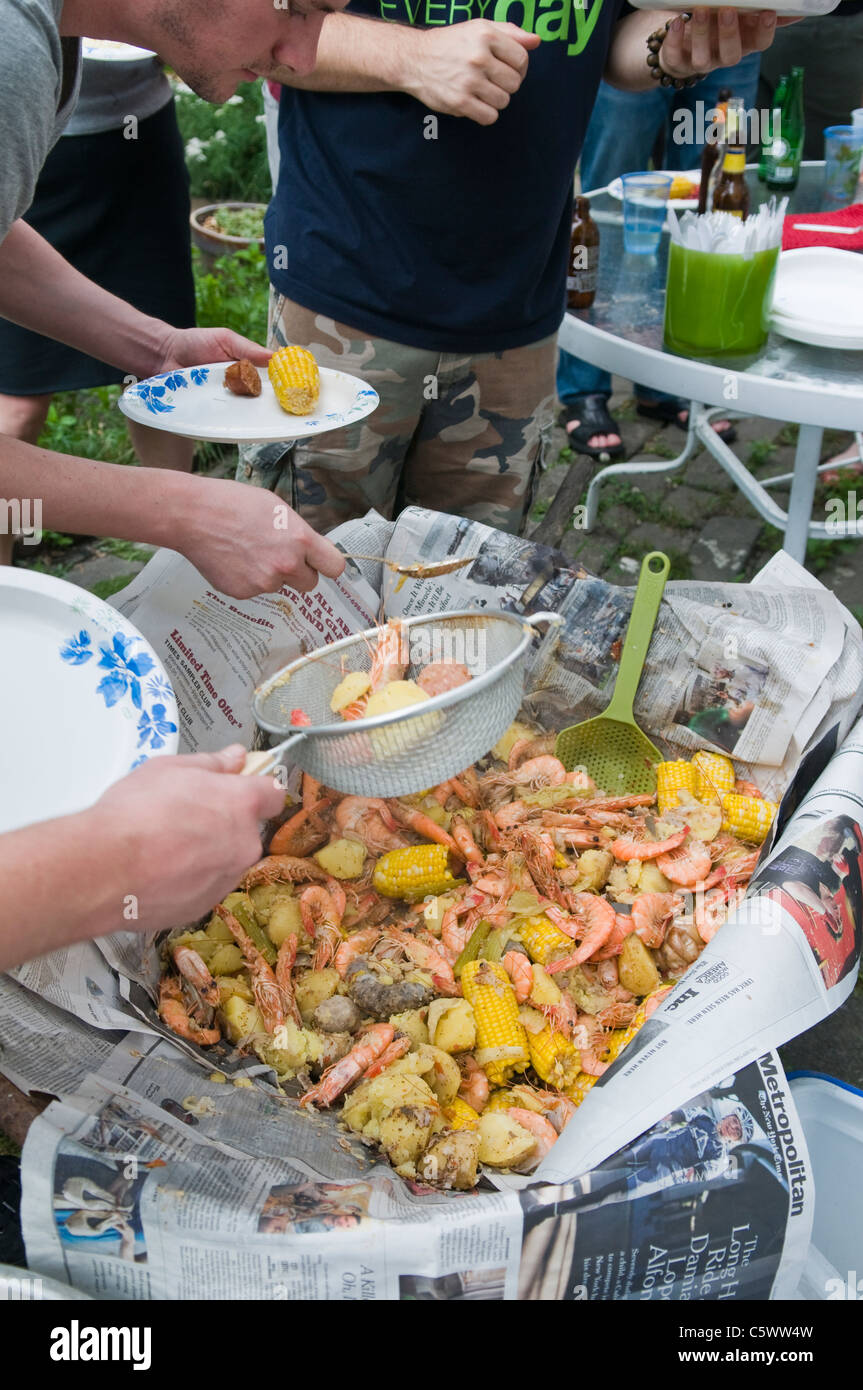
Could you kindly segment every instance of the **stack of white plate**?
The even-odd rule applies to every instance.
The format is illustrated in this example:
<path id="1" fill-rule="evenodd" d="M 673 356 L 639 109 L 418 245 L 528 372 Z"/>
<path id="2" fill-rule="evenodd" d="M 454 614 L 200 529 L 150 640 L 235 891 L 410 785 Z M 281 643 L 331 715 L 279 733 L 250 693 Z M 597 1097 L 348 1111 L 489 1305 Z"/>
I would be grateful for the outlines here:
<path id="1" fill-rule="evenodd" d="M 825 247 L 811 247 L 780 253 L 771 312 L 771 328 L 786 337 L 818 346 L 846 349 L 863 349 L 863 254 Z"/>

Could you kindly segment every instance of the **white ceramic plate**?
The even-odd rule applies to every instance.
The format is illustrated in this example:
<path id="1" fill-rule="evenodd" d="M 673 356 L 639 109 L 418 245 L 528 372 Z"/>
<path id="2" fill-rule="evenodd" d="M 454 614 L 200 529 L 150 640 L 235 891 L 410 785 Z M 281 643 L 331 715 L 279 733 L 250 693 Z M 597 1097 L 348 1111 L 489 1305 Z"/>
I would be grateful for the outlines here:
<path id="1" fill-rule="evenodd" d="M 863 350 L 863 258 L 859 254 L 830 247 L 809 247 L 781 253 L 778 263 L 771 314 L 771 326 L 786 337 L 819 346 Z"/>
<path id="2" fill-rule="evenodd" d="M 696 190 L 695 196 L 688 198 L 673 198 L 668 200 L 668 206 L 676 210 L 696 209 L 698 204 L 698 194 Z M 695 185 L 697 190 L 700 186 L 700 169 L 685 171 L 650 171 L 653 172 L 664 173 L 670 177 L 679 177 L 686 178 Z M 608 186 L 607 192 L 615 199 L 622 201 L 623 195 L 623 187 L 621 178 L 616 178 Z"/>
<path id="3" fill-rule="evenodd" d="M 114 782 L 150 757 L 177 752 L 178 716 L 173 692 L 163 667 L 142 635 L 110 605 L 68 582 L 25 569 L 4 567 L 0 569 L 0 649 L 3 655 L 0 700 L 0 832 L 86 808 Z"/>
<path id="4" fill-rule="evenodd" d="M 259 397 L 239 397 L 223 385 L 227 363 L 221 362 L 161 374 L 128 388 L 119 399 L 120 410 L 138 423 L 179 435 L 209 442 L 257 444 L 293 440 L 331 431 L 368 415 L 380 404 L 377 392 L 363 381 L 342 371 L 320 368 L 320 396 L 314 409 L 308 416 L 294 416 L 280 409 L 265 368 L 259 370 L 263 389 Z"/>

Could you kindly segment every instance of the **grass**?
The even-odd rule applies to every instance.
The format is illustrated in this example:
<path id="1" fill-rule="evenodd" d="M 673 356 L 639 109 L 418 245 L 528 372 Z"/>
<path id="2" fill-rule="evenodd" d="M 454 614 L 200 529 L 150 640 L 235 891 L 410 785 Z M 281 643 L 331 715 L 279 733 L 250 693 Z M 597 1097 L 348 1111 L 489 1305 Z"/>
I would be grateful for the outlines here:
<path id="1" fill-rule="evenodd" d="M 779 446 L 776 441 L 766 437 L 753 440 L 750 446 L 747 462 L 748 466 L 757 468 L 763 466 L 769 462 L 772 456 L 777 450 Z"/>

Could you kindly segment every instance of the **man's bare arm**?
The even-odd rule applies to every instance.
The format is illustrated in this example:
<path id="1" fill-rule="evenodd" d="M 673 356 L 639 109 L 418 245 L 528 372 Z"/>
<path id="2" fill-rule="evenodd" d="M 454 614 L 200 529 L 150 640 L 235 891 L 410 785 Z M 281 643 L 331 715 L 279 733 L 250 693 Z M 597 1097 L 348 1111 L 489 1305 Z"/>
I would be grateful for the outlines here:
<path id="1" fill-rule="evenodd" d="M 628 91 L 648 91 L 655 85 L 646 61 L 648 54 L 646 39 L 669 20 L 673 21 L 659 54 L 662 70 L 673 77 L 684 78 L 737 64 L 746 54 L 767 49 L 773 40 L 777 23 L 776 12 L 768 10 L 739 12 L 731 8 L 712 10 L 701 8 L 693 11 L 692 19 L 685 22 L 680 13 L 659 11 L 639 12 L 628 15 L 618 23 L 610 50 L 604 77 L 611 85 Z"/>
<path id="2" fill-rule="evenodd" d="M 339 13 L 326 16 L 320 37 L 317 63 L 313 73 L 299 77 L 287 68 L 268 74 L 276 80 L 301 89 L 334 92 L 405 92 L 430 109 L 442 113 L 467 117 L 487 126 L 493 123 L 520 85 L 527 70 L 529 52 L 539 44 L 539 38 L 511 24 L 476 19 L 459 25 L 424 30 L 401 24 Z"/>

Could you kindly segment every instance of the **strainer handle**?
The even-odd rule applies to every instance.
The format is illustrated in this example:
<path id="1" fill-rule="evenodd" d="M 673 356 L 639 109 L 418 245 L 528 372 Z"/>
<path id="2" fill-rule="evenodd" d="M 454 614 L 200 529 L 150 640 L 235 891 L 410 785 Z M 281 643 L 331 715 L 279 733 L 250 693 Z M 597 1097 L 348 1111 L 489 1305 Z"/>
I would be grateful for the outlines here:
<path id="1" fill-rule="evenodd" d="M 304 731 L 291 736 L 277 745 L 271 748 L 248 753 L 243 767 L 238 775 L 263 775 L 274 769 L 282 760 L 282 756 L 290 747 L 302 741 L 306 736 Z"/>
<path id="2" fill-rule="evenodd" d="M 562 626 L 563 620 L 562 616 L 558 613 L 549 611 L 530 614 L 525 616 L 525 621 L 532 626 L 543 623 L 547 623 L 550 628 Z"/>
<path id="3" fill-rule="evenodd" d="M 648 553 L 643 560 L 630 618 L 626 633 L 613 695 L 604 715 L 625 722 L 631 722 L 633 718 L 633 704 L 644 666 L 670 567 L 670 561 L 663 552 Z"/>

